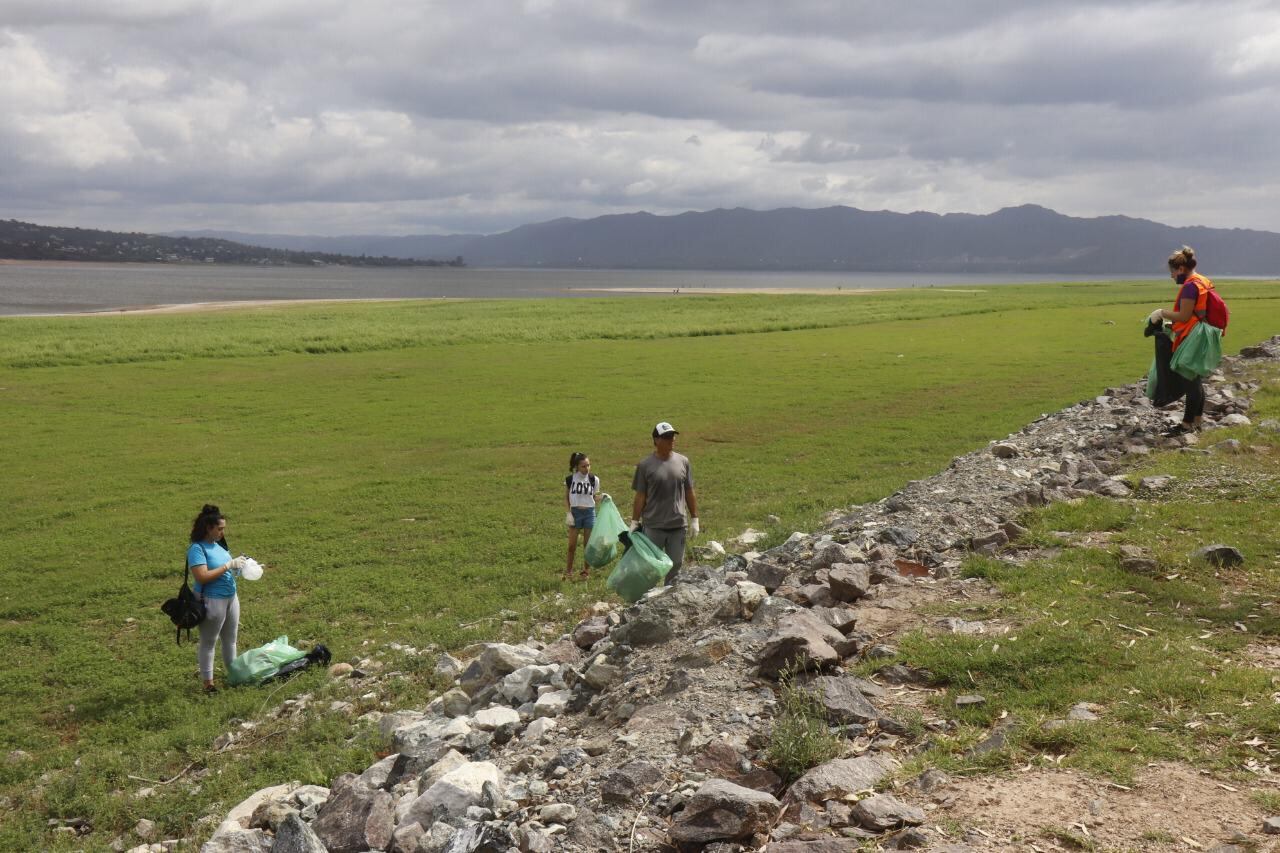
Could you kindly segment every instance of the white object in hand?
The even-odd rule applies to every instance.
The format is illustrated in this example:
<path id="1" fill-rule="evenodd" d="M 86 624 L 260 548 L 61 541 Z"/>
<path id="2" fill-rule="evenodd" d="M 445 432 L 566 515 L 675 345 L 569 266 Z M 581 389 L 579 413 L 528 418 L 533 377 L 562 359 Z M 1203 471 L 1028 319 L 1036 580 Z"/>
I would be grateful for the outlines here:
<path id="1" fill-rule="evenodd" d="M 640 522 L 633 519 L 629 525 L 629 532 L 635 533 L 640 526 Z"/>
<path id="2" fill-rule="evenodd" d="M 566 526 L 571 527 L 575 526 L 573 515 L 571 510 L 566 511 L 565 522 Z"/>
<path id="3" fill-rule="evenodd" d="M 247 580 L 253 581 L 261 578 L 263 574 L 263 567 L 255 560 L 251 558 L 244 558 L 244 565 L 241 571 L 241 576 Z"/>
<path id="4" fill-rule="evenodd" d="M 700 523 L 698 517 L 692 517 L 690 528 L 693 537 L 697 537 L 700 533 Z"/>
<path id="5" fill-rule="evenodd" d="M 1157 308 L 1149 315 L 1149 323 L 1158 324 L 1163 324 L 1163 309 Z"/>

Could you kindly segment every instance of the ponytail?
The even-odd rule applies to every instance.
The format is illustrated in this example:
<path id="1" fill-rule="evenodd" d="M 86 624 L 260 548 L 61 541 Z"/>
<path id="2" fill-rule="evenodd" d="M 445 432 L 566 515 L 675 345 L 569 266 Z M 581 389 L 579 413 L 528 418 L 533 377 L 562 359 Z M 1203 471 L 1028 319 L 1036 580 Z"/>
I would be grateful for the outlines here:
<path id="1" fill-rule="evenodd" d="M 569 471 L 575 471 L 580 461 L 586 457 L 586 453 L 576 452 L 572 452 L 569 461 Z"/>

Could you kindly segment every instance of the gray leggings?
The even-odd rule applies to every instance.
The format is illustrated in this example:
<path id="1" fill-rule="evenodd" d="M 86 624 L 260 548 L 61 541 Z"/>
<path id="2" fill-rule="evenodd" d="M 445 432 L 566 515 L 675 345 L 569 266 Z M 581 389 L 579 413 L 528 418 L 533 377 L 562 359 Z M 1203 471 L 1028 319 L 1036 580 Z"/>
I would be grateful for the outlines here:
<path id="1" fill-rule="evenodd" d="M 203 601 L 206 609 L 206 616 L 199 626 L 198 663 L 201 677 L 206 681 L 211 681 L 213 676 L 213 655 L 215 641 L 221 640 L 221 649 L 224 666 L 229 670 L 232 662 L 237 655 L 236 648 L 240 606 L 238 596 L 230 598 L 205 597 Z"/>

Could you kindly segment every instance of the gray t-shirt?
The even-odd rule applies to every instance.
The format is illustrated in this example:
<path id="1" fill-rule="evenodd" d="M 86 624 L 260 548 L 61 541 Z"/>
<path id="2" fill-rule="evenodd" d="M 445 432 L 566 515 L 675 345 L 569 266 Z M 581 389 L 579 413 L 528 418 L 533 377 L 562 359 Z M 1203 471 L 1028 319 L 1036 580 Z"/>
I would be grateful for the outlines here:
<path id="1" fill-rule="evenodd" d="M 694 486 L 691 464 L 686 456 L 673 452 L 667 460 L 661 460 L 653 453 L 637 465 L 633 479 L 633 491 L 646 494 L 646 499 L 641 521 L 644 528 L 666 529 L 685 528 L 687 515 L 686 489 Z"/>

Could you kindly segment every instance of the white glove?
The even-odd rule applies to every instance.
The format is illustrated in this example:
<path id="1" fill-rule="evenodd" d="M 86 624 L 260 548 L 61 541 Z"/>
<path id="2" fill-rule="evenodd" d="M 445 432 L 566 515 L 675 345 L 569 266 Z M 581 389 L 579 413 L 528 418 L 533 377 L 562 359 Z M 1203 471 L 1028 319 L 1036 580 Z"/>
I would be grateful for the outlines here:
<path id="1" fill-rule="evenodd" d="M 612 500 L 610 494 L 601 492 L 599 495 L 600 500 L 601 499 L 605 499 Z"/>
<path id="2" fill-rule="evenodd" d="M 640 522 L 633 519 L 629 525 L 629 532 L 634 533 L 640 526 Z"/>
<path id="3" fill-rule="evenodd" d="M 244 555 L 238 556 L 230 560 L 225 567 L 227 571 L 235 572 L 237 573 L 243 569 L 246 563 L 247 559 Z"/>
<path id="4" fill-rule="evenodd" d="M 700 523 L 698 517 L 691 517 L 690 528 L 692 537 L 697 537 L 700 533 Z"/>
<path id="5" fill-rule="evenodd" d="M 575 522 L 574 521 L 573 515 L 571 510 L 566 510 L 565 523 L 567 527 L 574 527 Z"/>
<path id="6" fill-rule="evenodd" d="M 1154 324 L 1163 324 L 1163 309 L 1157 308 L 1149 315 L 1148 322 Z"/>

